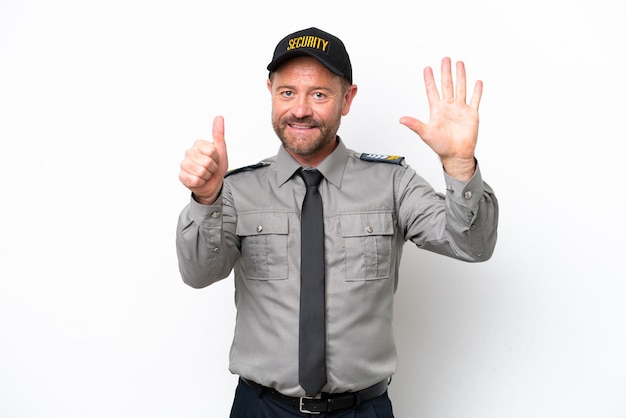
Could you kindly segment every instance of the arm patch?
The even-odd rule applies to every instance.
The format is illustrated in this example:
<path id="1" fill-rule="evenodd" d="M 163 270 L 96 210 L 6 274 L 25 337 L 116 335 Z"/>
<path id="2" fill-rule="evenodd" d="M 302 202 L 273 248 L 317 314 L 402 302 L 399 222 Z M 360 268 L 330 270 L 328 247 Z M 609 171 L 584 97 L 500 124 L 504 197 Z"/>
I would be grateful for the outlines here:
<path id="1" fill-rule="evenodd" d="M 268 166 L 271 163 L 267 162 L 260 162 L 258 163 L 230 170 L 225 174 L 225 178 L 233 174 L 239 173 L 242 172 L 255 170 L 255 169 Z"/>
<path id="2" fill-rule="evenodd" d="M 389 163 L 397 165 L 401 165 L 404 159 L 404 156 L 388 155 L 377 154 L 361 153 L 360 159 L 364 161 L 377 162 L 382 162 Z"/>

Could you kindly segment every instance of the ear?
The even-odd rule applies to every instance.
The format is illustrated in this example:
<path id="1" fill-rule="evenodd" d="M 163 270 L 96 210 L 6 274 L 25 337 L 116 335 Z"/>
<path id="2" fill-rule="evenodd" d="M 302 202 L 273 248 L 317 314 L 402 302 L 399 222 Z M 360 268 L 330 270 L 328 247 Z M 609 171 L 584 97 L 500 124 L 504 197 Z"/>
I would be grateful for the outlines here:
<path id="1" fill-rule="evenodd" d="M 271 93 L 271 88 L 272 84 L 271 79 L 268 78 L 267 81 L 267 87 L 269 92 Z"/>
<path id="2" fill-rule="evenodd" d="M 348 114 L 353 100 L 356 95 L 358 89 L 356 84 L 352 84 L 347 90 L 344 96 L 344 103 L 342 109 L 342 116 L 346 116 Z"/>

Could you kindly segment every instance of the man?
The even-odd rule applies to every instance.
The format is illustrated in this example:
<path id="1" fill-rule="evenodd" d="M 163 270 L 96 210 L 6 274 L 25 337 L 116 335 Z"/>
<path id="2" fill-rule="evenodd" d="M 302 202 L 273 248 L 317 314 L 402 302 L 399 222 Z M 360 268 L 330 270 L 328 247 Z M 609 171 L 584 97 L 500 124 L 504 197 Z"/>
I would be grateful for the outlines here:
<path id="1" fill-rule="evenodd" d="M 442 59 L 440 96 L 430 67 L 423 72 L 431 115 L 428 124 L 406 116 L 399 121 L 414 131 L 439 155 L 445 172 L 446 196 L 439 194 L 399 157 L 355 153 L 337 135 L 341 117 L 347 115 L 357 92 L 346 47 L 337 37 L 313 27 L 288 35 L 278 43 L 270 64 L 267 85 L 272 98 L 272 125 L 282 143 L 276 155 L 257 164 L 228 172 L 223 118 L 214 118 L 213 141 L 196 141 L 181 163 L 180 180 L 192 193 L 191 201 L 180 214 L 177 232 L 177 250 L 182 278 L 191 287 L 202 288 L 228 276 L 234 268 L 237 317 L 230 358 L 230 370 L 241 377 L 230 417 L 299 417 L 318 412 L 327 417 L 394 417 L 386 389 L 397 363 L 392 327 L 393 297 L 396 287 L 403 244 L 409 239 L 419 247 L 471 263 L 489 259 L 495 247 L 498 213 L 497 201 L 490 187 L 483 182 L 474 154 L 478 129 L 478 110 L 483 84 L 478 81 L 467 105 L 464 63 L 456 63 L 456 88 L 453 84 L 450 58 Z M 318 177 L 319 185 L 311 184 L 310 177 Z"/>

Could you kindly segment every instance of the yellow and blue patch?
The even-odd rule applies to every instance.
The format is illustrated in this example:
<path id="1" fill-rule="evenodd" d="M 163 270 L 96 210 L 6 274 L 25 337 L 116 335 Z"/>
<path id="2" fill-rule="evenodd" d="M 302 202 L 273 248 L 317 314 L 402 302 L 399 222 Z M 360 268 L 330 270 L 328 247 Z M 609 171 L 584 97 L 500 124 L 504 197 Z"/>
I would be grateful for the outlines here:
<path id="1" fill-rule="evenodd" d="M 377 154 L 365 153 L 361 153 L 360 159 L 364 161 L 377 162 L 383 162 L 397 165 L 401 165 L 404 159 L 404 156 L 391 155 Z"/>

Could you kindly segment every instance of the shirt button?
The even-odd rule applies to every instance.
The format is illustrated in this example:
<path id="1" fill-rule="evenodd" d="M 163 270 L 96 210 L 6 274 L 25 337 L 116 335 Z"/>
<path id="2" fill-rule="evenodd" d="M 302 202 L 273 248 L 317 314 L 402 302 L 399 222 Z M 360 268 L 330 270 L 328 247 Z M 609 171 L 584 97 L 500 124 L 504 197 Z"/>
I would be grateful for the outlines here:
<path id="1" fill-rule="evenodd" d="M 464 194 L 464 199 L 469 200 L 472 198 L 472 192 L 470 191 L 466 191 Z"/>
<path id="2" fill-rule="evenodd" d="M 373 229 L 369 224 L 366 228 L 366 232 L 371 233 L 373 232 Z"/>
<path id="3" fill-rule="evenodd" d="M 214 253 L 219 253 L 220 251 L 221 250 L 217 247 L 216 246 L 213 250 Z"/>
<path id="4" fill-rule="evenodd" d="M 257 233 L 259 233 L 263 231 L 263 227 L 262 225 L 258 225 L 256 229 Z"/>
<path id="5" fill-rule="evenodd" d="M 216 218 L 220 217 L 221 213 L 218 211 L 214 211 L 216 212 L 212 212 L 211 216 L 212 218 Z"/>

